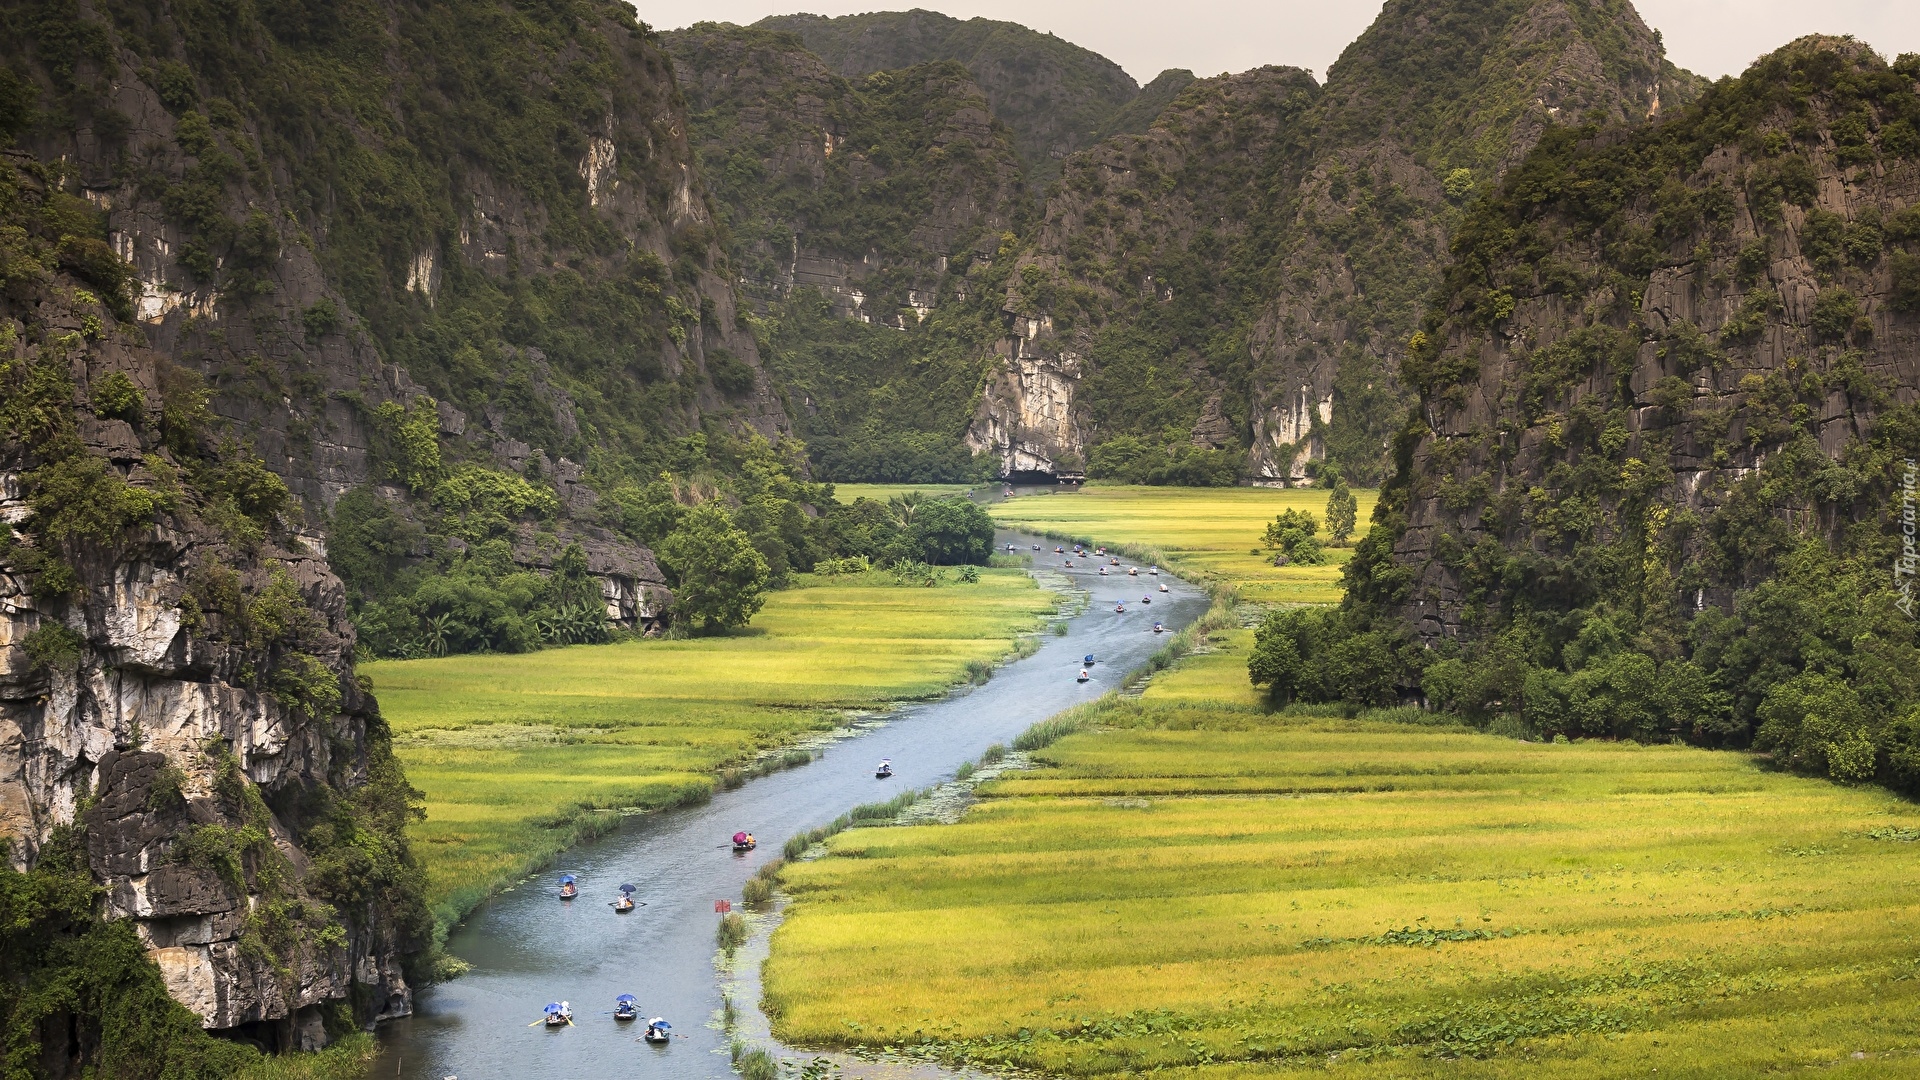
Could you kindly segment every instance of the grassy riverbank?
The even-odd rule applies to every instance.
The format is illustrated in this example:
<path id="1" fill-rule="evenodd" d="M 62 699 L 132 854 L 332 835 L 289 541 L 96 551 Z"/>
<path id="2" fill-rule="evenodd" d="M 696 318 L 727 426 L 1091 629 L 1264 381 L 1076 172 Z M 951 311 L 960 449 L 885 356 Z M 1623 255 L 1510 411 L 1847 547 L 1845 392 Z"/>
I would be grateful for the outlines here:
<path id="1" fill-rule="evenodd" d="M 894 587 L 881 575 L 832 581 L 801 576 L 798 586 L 773 594 L 751 628 L 734 636 L 582 646 L 514 656 L 480 655 L 362 665 L 372 679 L 411 782 L 425 792 L 428 816 L 412 833 L 427 866 L 431 900 L 443 921 L 455 919 L 488 893 L 541 865 L 559 851 L 617 819 L 600 809 L 663 806 L 706 797 L 723 766 L 738 764 L 807 732 L 831 729 L 848 711 L 936 695 L 1007 653 L 1020 633 L 1035 629 L 1056 600 L 1019 570 L 987 570 L 976 585 L 952 583 L 935 589 Z"/>
<path id="2" fill-rule="evenodd" d="M 808 1045 L 919 1046 L 946 1058 L 1089 1076 L 1162 1069 L 1209 1080 L 1250 1075 L 1481 1076 L 1755 1075 L 1803 1065 L 1882 1075 L 1920 1067 L 1920 809 L 1889 794 L 1772 773 L 1747 754 L 1594 742 L 1538 745 L 1489 736 L 1405 709 L 1352 718 L 1271 712 L 1245 681 L 1248 630 L 1221 631 L 1132 700 L 1108 698 L 1069 717 L 1081 727 L 1035 753 L 1040 767 L 982 785 L 980 802 L 958 825 L 854 830 L 829 842 L 829 857 L 789 867 L 785 881 L 796 902 L 774 940 L 765 989 L 782 1038 Z M 1099 490 L 1010 505 L 1033 528 L 1074 515 L 1073 533 L 1111 542 L 1156 540 L 1132 509 L 1106 521 L 1086 511 Z M 1158 544 L 1215 569 L 1230 586 L 1235 562 L 1191 539 L 1215 525 Z M 1173 517 L 1183 496 L 1217 513 L 1216 492 L 1172 492 L 1151 500 L 1111 497 L 1114 508 L 1151 502 Z"/>

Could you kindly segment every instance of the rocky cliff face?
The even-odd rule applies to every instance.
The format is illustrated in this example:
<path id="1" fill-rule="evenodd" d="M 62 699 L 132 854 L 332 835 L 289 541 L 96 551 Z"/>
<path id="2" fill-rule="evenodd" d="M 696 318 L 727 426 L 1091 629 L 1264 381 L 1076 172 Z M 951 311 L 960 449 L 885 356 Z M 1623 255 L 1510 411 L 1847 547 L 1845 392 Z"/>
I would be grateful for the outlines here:
<path id="1" fill-rule="evenodd" d="M 135 319 L 156 349 L 208 377 L 215 411 L 232 422 L 300 499 L 309 525 L 317 529 L 345 489 L 391 477 L 378 407 L 438 401 L 449 457 L 575 484 L 566 532 L 587 536 L 596 523 L 588 458 L 646 462 L 709 419 L 778 439 L 789 425 L 736 310 L 668 61 L 623 4 L 582 3 L 571 19 L 548 24 L 520 16 L 481 24 L 458 10 L 395 8 L 348 24 L 337 11 L 220 17 L 183 9 L 137 16 L 116 9 L 46 11 L 27 19 L 0 49 L 29 92 L 17 143 L 42 161 L 61 161 L 66 185 L 106 212 L 112 247 L 137 269 Z M 650 558 L 629 544 L 620 561 L 638 566 Z"/>
<path id="2" fill-rule="evenodd" d="M 1003 350 L 1011 362 L 1032 365 L 1072 353 L 1084 375 L 1060 381 L 1093 441 L 1118 433 L 1180 430 L 1197 446 L 1250 447 L 1245 471 L 1258 482 L 1302 482 L 1309 462 L 1333 455 L 1354 478 L 1376 482 L 1385 470 L 1385 442 L 1406 398 L 1392 367 L 1438 276 L 1461 203 L 1524 155 L 1551 125 L 1576 120 L 1641 122 L 1699 92 L 1697 81 L 1664 63 L 1657 41 L 1627 3 L 1539 2 L 1497 4 L 1391 3 L 1330 71 L 1324 91 L 1302 73 L 1270 69 L 1188 85 L 1144 135 L 1114 138 L 1070 162 L 1010 290 L 1008 311 L 1021 317 L 1051 314 L 1057 333 L 1028 343 L 1011 334 Z M 997 400 L 983 407 L 974 443 L 999 446 L 987 428 L 1013 404 Z M 1041 454 L 1085 460 L 1087 444 L 1061 441 Z M 1152 403 L 1105 381 L 1160 390 Z"/>
<path id="3" fill-rule="evenodd" d="M 764 301 L 785 299 L 796 289 L 821 290 L 841 316 L 900 328 L 921 323 L 937 306 L 966 295 L 966 270 L 999 247 L 1001 234 L 1021 226 L 1029 208 L 1019 162 L 1007 131 L 993 119 L 986 98 L 961 66 L 949 60 L 844 79 L 789 34 L 710 23 L 663 35 L 690 107 L 689 126 L 720 203 L 751 293 Z"/>
<path id="4" fill-rule="evenodd" d="M 352 676 L 352 634 L 340 582 L 298 528 L 279 480 L 223 436 L 193 378 L 149 343 L 89 203 L 61 185 L 61 171 L 16 154 L 0 163 L 0 211 L 6 281 L 0 304 L 0 380 L 5 386 L 0 455 L 0 835 L 15 869 L 27 868 L 57 830 L 82 829 L 93 879 L 105 888 L 105 917 L 132 920 L 172 993 L 210 1028 L 237 1029 L 272 1048 L 324 1043 L 323 1015 L 342 1008 L 364 1023 L 409 1012 L 412 992 L 402 962 L 421 951 L 429 924 L 402 831 L 411 794 L 398 774 L 374 700 Z M 48 1048 L 49 1060 L 85 1047 Z"/>
<path id="5" fill-rule="evenodd" d="M 917 9 L 905 12 L 880 12 L 831 18 L 812 15 L 774 16 L 756 23 L 754 28 L 793 34 L 834 73 L 856 79 L 878 72 L 942 61 L 962 63 L 984 92 L 994 115 L 1010 127 L 1014 143 L 1036 190 L 1056 177 L 1066 157 L 1112 133 L 1144 129 L 1155 112 L 1127 111 L 1142 93 L 1135 80 L 1111 60 L 1073 44 L 1014 23 L 977 18 L 962 21 L 934 12 Z"/>
<path id="6" fill-rule="evenodd" d="M 1629 3 L 1548 1 L 1489 5 L 1392 3 L 1329 71 L 1327 87 L 1313 118 L 1313 152 L 1303 165 L 1281 227 L 1283 255 L 1273 275 L 1278 287 L 1253 321 L 1251 334 L 1253 430 L 1248 472 L 1261 480 L 1301 482 L 1308 462 L 1331 454 L 1362 480 L 1381 477 L 1386 443 L 1404 394 L 1393 376 L 1399 353 L 1445 263 L 1459 204 L 1479 185 L 1496 183 L 1553 125 L 1571 123 L 1641 124 L 1699 95 L 1700 81 L 1665 62 L 1658 40 Z"/>
<path id="7" fill-rule="evenodd" d="M 1071 159 L 1031 244 L 1015 263 L 1002 310 L 1012 329 L 1001 345 L 1002 364 L 987 387 L 967 439 L 977 451 L 999 455 L 1004 472 L 1083 473 L 1089 442 L 1103 435 L 1153 429 L 1170 417 L 1190 428 L 1199 440 L 1238 445 L 1234 423 L 1200 429 L 1203 414 L 1217 414 L 1232 373 L 1211 369 L 1207 339 L 1224 313 L 1214 304 L 1226 266 L 1250 240 L 1264 184 L 1298 133 L 1297 125 L 1319 88 L 1299 69 L 1265 68 L 1188 85 L 1147 134 L 1118 136 Z"/>
<path id="8" fill-rule="evenodd" d="M 1443 297 L 1406 362 L 1424 417 L 1403 474 L 1407 488 L 1393 561 L 1411 576 L 1399 610 L 1430 645 L 1490 632 L 1515 602 L 1541 612 L 1596 603 L 1632 610 L 1649 626 L 1734 607 L 1734 593 L 1774 575 L 1799 537 L 1818 537 L 1845 555 L 1884 544 L 1902 456 L 1916 445 L 1903 414 L 1920 396 L 1920 68 L 1910 56 L 1892 68 L 1854 42 L 1811 38 L 1787 47 L 1661 126 L 1553 140 L 1510 174 L 1503 191 L 1465 227 Z M 1644 553 L 1618 562 L 1619 547 Z"/>

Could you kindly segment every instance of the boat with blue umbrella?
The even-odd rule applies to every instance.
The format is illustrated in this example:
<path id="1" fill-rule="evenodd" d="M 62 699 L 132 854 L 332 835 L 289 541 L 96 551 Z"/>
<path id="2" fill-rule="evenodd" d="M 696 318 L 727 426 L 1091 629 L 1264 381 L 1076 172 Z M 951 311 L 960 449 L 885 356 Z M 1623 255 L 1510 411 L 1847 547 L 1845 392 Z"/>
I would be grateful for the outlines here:
<path id="1" fill-rule="evenodd" d="M 619 899 L 610 903 L 615 911 L 622 914 L 629 913 L 634 909 L 635 903 L 632 898 L 632 893 L 636 890 L 636 886 L 632 884 L 622 884 L 619 888 L 621 895 Z"/>
<path id="2" fill-rule="evenodd" d="M 631 1021 L 638 1018 L 637 1000 L 633 994 L 621 994 L 616 999 L 613 1014 L 616 1021 Z"/>
<path id="3" fill-rule="evenodd" d="M 578 888 L 576 882 L 576 875 L 567 874 L 560 877 L 559 897 L 564 900 L 574 899 L 578 894 Z"/>
<path id="4" fill-rule="evenodd" d="M 662 1018 L 656 1017 L 650 1021 L 642 1036 L 647 1043 L 659 1045 L 668 1043 L 671 1037 L 670 1033 L 671 1025 Z"/>
<path id="5" fill-rule="evenodd" d="M 1089 653 L 1083 657 L 1083 665 L 1090 667 L 1096 663 L 1095 654 Z"/>
<path id="6" fill-rule="evenodd" d="M 549 1002 L 544 1009 L 543 1023 L 548 1028 L 558 1028 L 572 1025 L 572 1015 L 568 1001 Z"/>

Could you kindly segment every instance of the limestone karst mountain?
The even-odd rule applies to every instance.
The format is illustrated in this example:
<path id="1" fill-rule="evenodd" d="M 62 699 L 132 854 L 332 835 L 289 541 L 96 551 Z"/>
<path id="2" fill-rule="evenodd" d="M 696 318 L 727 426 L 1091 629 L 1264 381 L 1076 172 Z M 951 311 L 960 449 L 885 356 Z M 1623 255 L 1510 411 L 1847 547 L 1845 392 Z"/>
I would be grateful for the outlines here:
<path id="1" fill-rule="evenodd" d="M 1036 188 L 1055 178 L 1065 158 L 1120 130 L 1142 130 L 1156 112 L 1134 106 L 1166 101 L 1168 88 L 1192 77 L 1188 72 L 1167 72 L 1153 82 L 1150 94 L 1112 60 L 1058 37 L 1009 22 L 975 18 L 963 21 L 922 8 L 903 12 L 876 12 L 831 18 L 802 14 L 769 17 L 754 24 L 755 28 L 793 34 L 833 72 L 851 78 L 943 60 L 962 64 L 982 89 L 996 117 L 1008 126 Z"/>
<path id="2" fill-rule="evenodd" d="M 1699 93 L 1699 81 L 1666 64 L 1657 39 L 1627 3 L 1457 3 L 1392 2 L 1330 70 L 1324 88 L 1293 77 L 1286 91 L 1248 99 L 1250 84 L 1285 76 L 1253 72 L 1190 84 L 1144 135 L 1115 137 L 1071 161 L 1009 290 L 1007 360 L 969 436 L 975 445 L 1044 472 L 1055 459 L 1085 461 L 1096 444 L 1122 434 L 1162 446 L 1123 445 L 1110 456 L 1178 453 L 1185 447 L 1248 449 L 1243 474 L 1265 481 L 1304 481 L 1310 462 L 1332 456 L 1350 476 L 1374 483 L 1386 472 L 1385 443 L 1407 399 L 1393 368 L 1445 260 L 1461 204 L 1526 154 L 1549 126 L 1569 122 L 1642 123 Z M 1050 401 L 1051 419 L 1024 406 L 1028 399 Z"/>
<path id="3" fill-rule="evenodd" d="M 1048 136 L 1030 126 L 1043 90 L 1055 116 L 1108 109 L 1109 121 L 1075 120 L 1100 141 L 1046 144 L 1064 157 L 1031 222 L 1003 184 L 965 189 L 976 220 L 1008 220 L 1013 243 L 925 246 L 946 215 L 921 211 L 894 227 L 893 244 L 919 244 L 919 266 L 947 266 L 946 286 L 922 275 L 911 288 L 920 300 L 970 298 L 971 317 L 923 327 L 918 344 L 869 348 L 899 355 L 898 376 L 940 366 L 943 385 L 976 385 L 963 444 L 1005 474 L 1084 474 L 1195 482 L 1305 482 L 1315 462 L 1332 459 L 1353 478 L 1376 483 L 1388 470 L 1386 442 L 1409 398 L 1394 369 L 1442 264 L 1462 206 L 1496 180 L 1553 126 L 1577 122 L 1642 124 L 1698 94 L 1700 81 L 1673 68 L 1630 4 L 1527 0 L 1490 3 L 1392 2 L 1331 70 L 1323 87 L 1304 73 L 1269 68 L 1197 81 L 1169 72 L 1143 92 L 1095 91 L 1101 67 L 1052 38 L 980 20 L 962 24 L 928 12 L 766 19 L 752 31 L 708 27 L 672 39 L 682 80 L 699 88 L 694 130 L 711 180 L 744 232 L 734 240 L 744 262 L 772 255 L 785 228 L 795 269 L 808 245 L 798 223 L 829 216 L 824 186 L 768 202 L 768 178 L 791 178 L 793 153 L 774 151 L 744 117 L 802 149 L 838 138 L 818 102 L 846 100 L 821 90 L 798 93 L 798 71 L 824 89 L 828 70 L 867 76 L 935 57 L 964 62 L 1027 162 Z M 901 146 L 884 179 L 859 189 L 863 207 L 891 206 L 899 176 L 953 176 L 929 147 Z M 799 408 L 841 414 L 836 433 L 861 427 L 874 399 L 844 400 L 816 381 Z M 760 93 L 772 69 L 787 72 L 782 93 Z M 752 35 L 769 27 L 793 31 L 796 39 Z"/>
<path id="4" fill-rule="evenodd" d="M 1525 737 L 1586 736 L 1757 748 L 1782 767 L 1920 791 L 1920 625 L 1914 618 L 1909 506 L 1920 444 L 1920 55 L 1887 62 L 1854 40 L 1812 37 L 1789 44 L 1657 125 L 1554 130 L 1466 215 L 1441 287 L 1411 342 L 1402 373 L 1420 402 L 1396 437 L 1396 465 L 1370 532 L 1345 570 L 1349 593 L 1341 610 L 1270 620 L 1255 669 L 1285 697 L 1356 702 L 1418 699 Z"/>
<path id="5" fill-rule="evenodd" d="M 699 433 L 781 436 L 789 427 L 736 303 L 669 62 L 625 4 L 584 0 L 537 13 L 485 4 L 0 4 L 0 139 L 0 372 L 0 506 L 10 527 L 0 545 L 0 836 L 8 855 L 8 926 L 4 999 L 8 1032 L 39 1032 L 48 1075 L 81 1075 L 111 1060 L 142 1075 L 217 1075 L 236 1044 L 195 1035 L 212 1027 L 273 1047 L 304 1045 L 409 1008 L 432 928 L 402 833 L 416 795 L 398 773 L 372 696 L 352 674 L 357 635 L 348 613 L 394 575 L 465 567 L 467 596 L 499 579 L 572 581 L 616 623 L 657 626 L 669 598 L 660 571 L 605 492 L 656 472 Z"/>

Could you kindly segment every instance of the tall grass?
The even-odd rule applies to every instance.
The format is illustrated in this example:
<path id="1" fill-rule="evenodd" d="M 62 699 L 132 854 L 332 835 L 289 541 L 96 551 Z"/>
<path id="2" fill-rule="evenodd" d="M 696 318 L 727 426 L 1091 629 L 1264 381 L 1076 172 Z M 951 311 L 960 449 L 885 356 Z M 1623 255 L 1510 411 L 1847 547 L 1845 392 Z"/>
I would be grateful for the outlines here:
<path id="1" fill-rule="evenodd" d="M 344 1036 L 319 1052 L 265 1055 L 234 1075 L 233 1080 L 364 1080 L 368 1069 L 378 1054 L 378 1045 L 370 1033 L 356 1032 Z"/>
<path id="2" fill-rule="evenodd" d="M 783 858 L 790 860 L 797 859 L 814 846 L 850 828 L 887 823 L 898 817 L 901 812 L 927 796 L 928 792 L 922 788 L 903 792 L 886 801 L 858 805 L 827 824 L 790 837 L 783 846 Z"/>
<path id="3" fill-rule="evenodd" d="M 778 1061 L 764 1049 L 736 1039 L 731 1045 L 730 1056 L 733 1067 L 744 1080 L 778 1080 L 780 1074 Z"/>

